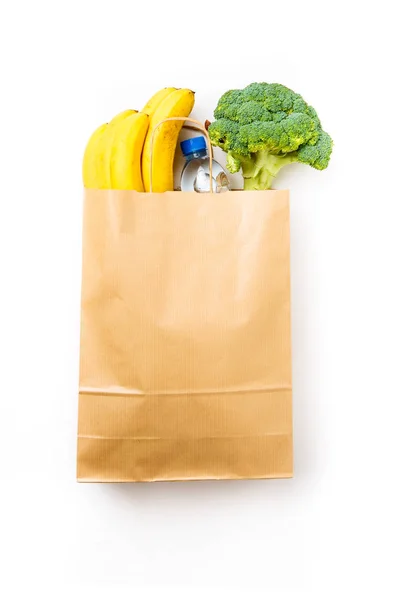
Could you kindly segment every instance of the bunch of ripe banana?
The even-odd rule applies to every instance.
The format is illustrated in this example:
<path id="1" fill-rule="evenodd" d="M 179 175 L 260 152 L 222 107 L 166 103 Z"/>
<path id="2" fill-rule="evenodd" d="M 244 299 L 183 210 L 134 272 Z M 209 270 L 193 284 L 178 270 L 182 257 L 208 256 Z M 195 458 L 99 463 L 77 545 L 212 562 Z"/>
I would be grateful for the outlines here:
<path id="1" fill-rule="evenodd" d="M 126 110 L 114 117 L 109 123 L 101 125 L 92 135 L 86 147 L 83 160 L 83 183 L 86 188 L 150 191 L 150 175 L 151 141 L 156 125 L 165 118 L 189 116 L 194 104 L 194 92 L 188 89 L 164 88 L 155 94 L 141 111 Z M 156 129 L 153 142 L 152 176 L 152 190 L 157 193 L 173 189 L 173 161 L 179 134 L 184 121 L 168 121 Z"/>

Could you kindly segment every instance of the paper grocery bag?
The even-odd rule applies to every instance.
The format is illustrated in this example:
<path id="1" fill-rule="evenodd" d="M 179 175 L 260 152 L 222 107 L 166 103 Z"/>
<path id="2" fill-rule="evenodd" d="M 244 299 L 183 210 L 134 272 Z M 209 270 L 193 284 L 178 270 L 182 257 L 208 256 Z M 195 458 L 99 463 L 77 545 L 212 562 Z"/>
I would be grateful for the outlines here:
<path id="1" fill-rule="evenodd" d="M 79 481 L 104 482 L 291 477 L 292 473 L 292 417 L 291 394 L 289 191 L 202 193 L 165 192 L 161 194 L 130 191 L 86 190 L 83 225 L 83 259 L 77 476 Z"/>

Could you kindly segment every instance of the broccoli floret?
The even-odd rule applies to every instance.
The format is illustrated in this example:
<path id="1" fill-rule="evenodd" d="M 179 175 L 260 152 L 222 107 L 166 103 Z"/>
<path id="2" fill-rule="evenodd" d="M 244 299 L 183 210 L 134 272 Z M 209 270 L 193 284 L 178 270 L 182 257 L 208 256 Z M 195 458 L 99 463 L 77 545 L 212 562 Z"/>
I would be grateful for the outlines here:
<path id="1" fill-rule="evenodd" d="M 263 190 L 271 187 L 273 180 L 284 165 L 294 162 L 301 162 L 320 170 L 324 169 L 328 166 L 333 143 L 329 135 L 322 130 L 320 121 L 314 108 L 306 104 L 302 97 L 283 85 L 263 83 L 253 83 L 241 90 L 230 90 L 221 97 L 214 112 L 215 121 L 209 125 L 208 130 L 212 143 L 227 152 L 227 167 L 230 172 L 234 173 L 242 169 L 245 189 Z"/>

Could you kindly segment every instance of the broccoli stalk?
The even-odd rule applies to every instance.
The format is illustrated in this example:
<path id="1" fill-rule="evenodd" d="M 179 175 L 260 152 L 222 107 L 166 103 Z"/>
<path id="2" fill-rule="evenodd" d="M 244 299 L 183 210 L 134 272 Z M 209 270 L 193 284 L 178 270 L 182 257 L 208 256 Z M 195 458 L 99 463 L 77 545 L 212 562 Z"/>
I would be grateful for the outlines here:
<path id="1" fill-rule="evenodd" d="M 231 90 L 221 97 L 214 113 L 215 121 L 207 127 L 213 145 L 218 146 L 227 152 L 227 167 L 230 172 L 234 173 L 242 169 L 245 190 L 261 190 L 270 189 L 274 179 L 282 167 L 293 162 L 300 162 L 321 170 L 328 166 L 333 143 L 329 135 L 323 131 L 316 111 L 304 102 L 303 98 L 281 84 L 254 83 L 241 90 Z"/>
<path id="2" fill-rule="evenodd" d="M 295 153 L 291 153 L 286 155 L 274 155 L 265 150 L 251 155 L 249 158 L 243 158 L 241 164 L 245 190 L 263 190 L 270 189 L 273 181 L 282 167 L 286 165 L 297 161 L 297 157 Z"/>

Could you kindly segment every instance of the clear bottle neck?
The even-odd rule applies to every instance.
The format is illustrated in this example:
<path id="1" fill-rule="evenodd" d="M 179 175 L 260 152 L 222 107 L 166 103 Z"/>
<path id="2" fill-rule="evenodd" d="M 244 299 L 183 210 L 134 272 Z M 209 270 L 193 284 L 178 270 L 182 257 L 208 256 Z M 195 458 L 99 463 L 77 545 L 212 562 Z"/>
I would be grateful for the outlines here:
<path id="1" fill-rule="evenodd" d="M 207 150 L 205 149 L 201 150 L 199 150 L 189 154 L 185 155 L 185 161 L 188 162 L 194 159 L 206 158 L 208 155 Z"/>

